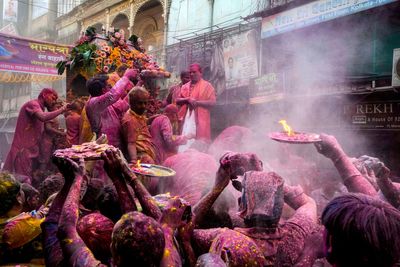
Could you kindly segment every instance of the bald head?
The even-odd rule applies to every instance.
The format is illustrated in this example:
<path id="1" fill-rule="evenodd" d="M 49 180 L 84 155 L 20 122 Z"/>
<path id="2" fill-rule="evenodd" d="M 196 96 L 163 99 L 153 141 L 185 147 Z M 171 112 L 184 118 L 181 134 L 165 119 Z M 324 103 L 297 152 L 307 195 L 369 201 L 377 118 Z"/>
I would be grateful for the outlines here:
<path id="1" fill-rule="evenodd" d="M 148 91 L 142 87 L 135 86 L 129 93 L 129 102 L 131 110 L 133 110 L 136 114 L 141 115 L 145 113 L 150 95 Z"/>

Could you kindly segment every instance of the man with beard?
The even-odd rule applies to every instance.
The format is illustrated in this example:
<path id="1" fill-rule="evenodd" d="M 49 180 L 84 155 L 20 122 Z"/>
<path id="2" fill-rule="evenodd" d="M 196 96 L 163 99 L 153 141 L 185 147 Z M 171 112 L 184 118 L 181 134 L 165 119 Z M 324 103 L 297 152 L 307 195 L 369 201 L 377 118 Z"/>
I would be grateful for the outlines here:
<path id="1" fill-rule="evenodd" d="M 130 108 L 123 117 L 121 122 L 123 139 L 127 147 L 127 154 L 129 162 L 135 164 L 139 160 L 144 163 L 154 163 L 156 158 L 155 150 L 154 147 L 147 123 L 147 119 L 145 114 L 147 105 L 150 95 L 143 87 L 134 87 L 129 93 L 129 102 Z"/>
<path id="2" fill-rule="evenodd" d="M 34 99 L 24 104 L 21 109 L 18 118 L 13 141 L 3 169 L 12 172 L 24 175 L 31 176 L 34 169 L 38 163 L 39 153 L 39 141 L 44 129 L 44 122 L 49 121 L 66 111 L 69 107 L 65 106 L 50 112 L 45 112 L 45 107 L 49 110 L 55 105 L 58 98 L 57 92 L 53 89 L 49 88 L 44 88 L 40 93 L 37 99 Z"/>

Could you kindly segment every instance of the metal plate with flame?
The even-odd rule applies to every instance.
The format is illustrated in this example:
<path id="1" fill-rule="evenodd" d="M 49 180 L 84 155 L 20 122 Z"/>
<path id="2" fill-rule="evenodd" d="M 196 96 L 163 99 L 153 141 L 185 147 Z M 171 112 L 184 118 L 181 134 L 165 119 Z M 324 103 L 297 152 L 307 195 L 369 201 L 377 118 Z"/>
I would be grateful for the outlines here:
<path id="1" fill-rule="evenodd" d="M 270 138 L 276 141 L 280 142 L 296 144 L 306 144 L 319 142 L 321 141 L 320 136 L 319 134 L 312 133 L 308 133 L 294 132 L 293 135 L 289 135 L 285 132 L 273 132 L 268 134 Z"/>

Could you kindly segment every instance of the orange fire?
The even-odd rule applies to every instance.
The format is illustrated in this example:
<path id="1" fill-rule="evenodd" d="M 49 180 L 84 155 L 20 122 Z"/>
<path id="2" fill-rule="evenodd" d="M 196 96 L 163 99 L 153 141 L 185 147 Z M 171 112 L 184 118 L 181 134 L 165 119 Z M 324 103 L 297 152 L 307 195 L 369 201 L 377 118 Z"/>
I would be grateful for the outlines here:
<path id="1" fill-rule="evenodd" d="M 137 160 L 136 167 L 138 169 L 142 168 L 141 167 L 141 160 Z"/>
<path id="2" fill-rule="evenodd" d="M 280 120 L 279 123 L 283 126 L 284 130 L 285 133 L 289 136 L 293 136 L 294 134 L 294 132 L 291 127 L 287 124 L 286 120 Z"/>

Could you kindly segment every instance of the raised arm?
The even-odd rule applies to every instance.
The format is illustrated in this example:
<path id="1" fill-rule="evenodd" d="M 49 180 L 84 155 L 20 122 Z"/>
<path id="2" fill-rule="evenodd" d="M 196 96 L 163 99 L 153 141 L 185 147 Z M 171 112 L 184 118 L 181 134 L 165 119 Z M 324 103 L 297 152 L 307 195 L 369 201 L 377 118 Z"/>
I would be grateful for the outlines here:
<path id="1" fill-rule="evenodd" d="M 35 117 L 41 121 L 44 122 L 51 120 L 55 118 L 64 112 L 69 108 L 69 105 L 66 105 L 62 107 L 61 108 L 51 112 L 45 112 L 41 110 L 37 110 L 34 114 Z"/>
<path id="2" fill-rule="evenodd" d="M 133 211 L 137 211 L 137 208 L 135 204 L 134 199 L 129 190 L 123 175 L 122 171 L 120 156 L 121 158 L 120 152 L 116 150 L 114 151 L 110 149 L 106 151 L 102 154 L 102 158 L 104 162 L 104 167 L 108 175 L 112 180 L 118 194 L 119 201 L 123 214 Z"/>
<path id="3" fill-rule="evenodd" d="M 381 163 L 382 164 L 382 168 L 381 169 L 376 176 L 378 177 L 377 182 L 380 189 L 382 193 L 385 197 L 388 202 L 393 206 L 398 209 L 400 209 L 400 192 L 390 179 L 390 170 Z"/>
<path id="4" fill-rule="evenodd" d="M 284 185 L 284 197 L 285 201 L 289 206 L 295 210 L 295 213 L 293 217 L 300 217 L 298 218 L 305 217 L 310 218 L 312 222 L 316 224 L 318 220 L 317 219 L 317 207 L 315 201 L 310 197 L 305 194 L 301 186 L 292 186 Z"/>
<path id="5" fill-rule="evenodd" d="M 127 89 L 133 87 L 133 85 L 130 81 L 128 77 L 124 75 L 109 91 L 97 97 L 93 98 L 90 100 L 90 104 L 94 107 L 95 110 L 103 110 L 107 108 L 109 106 L 113 104 L 123 97 Z"/>
<path id="6" fill-rule="evenodd" d="M 121 173 L 126 180 L 132 187 L 136 197 L 138 199 L 143 210 L 143 213 L 157 220 L 161 219 L 161 211 L 153 198 L 129 167 L 128 164 L 119 151 L 115 150 L 108 150 L 107 153 L 108 153 L 107 157 L 110 165 L 115 166 L 116 170 L 117 168 L 119 169 L 114 171 L 117 173 Z"/>
<path id="7" fill-rule="evenodd" d="M 237 178 L 238 175 L 242 175 L 246 172 L 251 170 L 258 171 L 262 171 L 262 163 L 255 154 L 247 153 L 237 153 L 229 152 L 221 157 L 220 162 L 220 166 L 217 172 L 215 182 L 213 187 L 211 191 L 204 196 L 196 205 L 193 210 L 194 216 L 194 224 L 195 226 L 199 224 L 210 209 L 216 200 L 229 183 L 230 180 L 238 179 Z"/>
<path id="8" fill-rule="evenodd" d="M 75 179 L 66 199 L 61 215 L 59 223 L 59 227 L 57 235 L 60 240 L 65 262 L 70 266 L 74 266 L 78 267 L 82 266 L 104 266 L 101 262 L 96 259 L 79 235 L 76 228 L 79 216 L 79 209 L 81 186 L 84 179 L 83 170 L 83 161 L 80 167 L 74 162 L 68 159 L 66 160 L 73 166 L 75 173 Z"/>
<path id="9" fill-rule="evenodd" d="M 136 164 L 137 160 L 137 151 L 136 146 L 137 134 L 135 128 L 136 130 L 137 125 L 130 119 L 122 122 L 122 133 L 124 140 L 127 145 L 127 150 L 129 158 L 129 162 L 132 164 Z"/>
<path id="10" fill-rule="evenodd" d="M 59 219 L 66 199 L 72 185 L 74 178 L 73 172 L 69 171 L 69 166 L 65 164 L 64 160 L 57 158 L 53 158 L 53 162 L 57 165 L 59 169 L 63 174 L 65 181 L 62 189 L 58 192 L 49 209 L 48 214 L 45 220 L 41 225 L 42 230 L 43 234 L 43 241 L 45 260 L 45 264 L 50 267 L 57 266 L 61 266 L 63 261 L 63 256 L 61 246 L 57 235 Z"/>
<path id="11" fill-rule="evenodd" d="M 359 171 L 353 164 L 350 159 L 346 154 L 334 136 L 327 135 L 321 134 L 322 141 L 315 144 L 317 151 L 326 157 L 331 159 L 342 178 L 344 184 L 347 188 L 349 192 L 363 193 L 367 195 L 374 196 L 378 195 L 373 186 L 365 179 Z"/>

